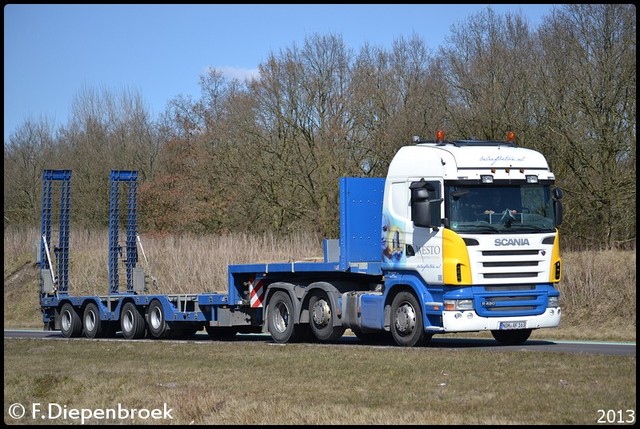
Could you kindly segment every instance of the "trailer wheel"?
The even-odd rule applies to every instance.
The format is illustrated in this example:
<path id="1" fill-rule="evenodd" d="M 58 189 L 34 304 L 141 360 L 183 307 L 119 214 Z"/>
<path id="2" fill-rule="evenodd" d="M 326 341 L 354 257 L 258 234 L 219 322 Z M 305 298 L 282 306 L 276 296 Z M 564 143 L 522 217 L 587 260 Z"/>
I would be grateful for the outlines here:
<path id="1" fill-rule="evenodd" d="M 524 343 L 528 339 L 532 332 L 532 329 L 521 329 L 517 330 L 492 330 L 491 332 L 495 340 L 502 345 L 516 345 Z"/>
<path id="2" fill-rule="evenodd" d="M 91 302 L 85 308 L 83 315 L 83 321 L 84 335 L 88 338 L 97 338 L 105 336 L 107 322 L 103 322 L 101 321 L 98 307 L 95 303 Z"/>
<path id="3" fill-rule="evenodd" d="M 319 292 L 312 295 L 309 301 L 309 310 L 310 326 L 311 330 L 317 339 L 321 341 L 333 341 L 338 339 L 344 334 L 345 328 L 341 326 L 337 327 L 334 327 L 333 322 L 333 311 L 330 300 L 325 292 Z"/>
<path id="4" fill-rule="evenodd" d="M 124 338 L 129 339 L 135 339 L 142 338 L 145 333 L 145 323 L 144 318 L 140 312 L 132 302 L 127 302 L 123 307 L 121 317 L 121 328 Z"/>
<path id="5" fill-rule="evenodd" d="M 392 302 L 391 313 L 391 333 L 396 343 L 401 346 L 410 347 L 421 344 L 424 338 L 423 319 L 420 306 L 416 297 L 410 292 L 403 291 L 397 294 Z"/>
<path id="6" fill-rule="evenodd" d="M 62 307 L 60 312 L 61 324 L 61 332 L 65 338 L 78 337 L 82 334 L 82 322 L 79 315 L 74 308 L 70 303 L 65 303 Z"/>
<path id="7" fill-rule="evenodd" d="M 151 300 L 151 302 L 147 310 L 147 322 L 150 334 L 154 338 L 158 339 L 167 337 L 169 334 L 170 328 L 166 321 L 164 310 L 161 303 L 157 299 Z"/>
<path id="8" fill-rule="evenodd" d="M 289 343 L 301 341 L 307 331 L 304 326 L 294 324 L 294 307 L 288 293 L 284 291 L 276 291 L 271 298 L 268 305 L 268 325 L 269 331 L 274 341 L 278 343 Z"/>

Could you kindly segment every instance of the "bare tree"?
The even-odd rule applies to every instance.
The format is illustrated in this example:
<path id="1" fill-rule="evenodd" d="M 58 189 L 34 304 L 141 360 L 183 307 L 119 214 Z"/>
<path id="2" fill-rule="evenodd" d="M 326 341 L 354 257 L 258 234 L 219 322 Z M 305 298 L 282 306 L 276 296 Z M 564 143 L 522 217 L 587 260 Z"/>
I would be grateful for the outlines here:
<path id="1" fill-rule="evenodd" d="M 441 88 L 441 98 L 446 103 L 448 121 L 453 127 L 450 134 L 463 138 L 474 136 L 479 138 L 500 140 L 504 139 L 507 131 L 517 130 L 522 138 L 526 136 L 531 126 L 531 107 L 529 102 L 532 95 L 532 89 L 530 85 L 534 40 L 529 30 L 527 22 L 520 14 L 506 14 L 502 17 L 489 7 L 462 23 L 452 27 L 452 33 L 448 39 L 448 44 L 440 49 L 441 73 L 448 85 Z"/>
<path id="2" fill-rule="evenodd" d="M 47 119 L 34 120 L 28 119 L 19 126 L 16 131 L 12 132 L 4 146 L 4 218 L 5 224 L 36 224 L 40 219 L 42 184 L 42 173 L 45 168 L 55 168 L 50 164 L 52 160 L 54 138 L 53 133 L 53 128 Z"/>
<path id="3" fill-rule="evenodd" d="M 538 69 L 537 86 L 541 103 L 540 110 L 545 112 L 541 137 L 547 151 L 552 153 L 561 182 L 567 193 L 567 228 L 577 244 L 592 246 L 600 244 L 607 248 L 612 248 L 635 243 L 636 223 L 636 6 L 621 4 L 584 5 L 566 5 L 547 18 L 540 31 L 541 56 Z"/>

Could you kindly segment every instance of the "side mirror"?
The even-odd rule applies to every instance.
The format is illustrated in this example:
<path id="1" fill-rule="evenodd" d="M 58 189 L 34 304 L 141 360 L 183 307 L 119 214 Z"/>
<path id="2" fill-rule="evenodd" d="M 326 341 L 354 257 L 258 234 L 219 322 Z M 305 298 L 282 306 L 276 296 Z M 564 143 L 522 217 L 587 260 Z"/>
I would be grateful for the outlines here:
<path id="1" fill-rule="evenodd" d="M 554 221 L 556 226 L 558 226 L 562 223 L 563 215 L 563 206 L 562 202 L 558 199 L 553 201 L 554 213 Z"/>
<path id="2" fill-rule="evenodd" d="M 411 214 L 414 225 L 418 227 L 439 228 L 441 221 L 441 213 L 439 204 L 443 201 L 443 199 L 429 200 L 429 194 L 427 190 L 423 188 L 412 189 L 411 202 Z M 437 207 L 432 208 L 431 205 L 437 203 Z"/>
<path id="3" fill-rule="evenodd" d="M 563 196 L 563 191 L 559 188 L 553 188 L 553 196 L 554 218 L 555 226 L 559 226 L 562 222 L 563 216 L 563 206 L 561 200 Z"/>
<path id="4" fill-rule="evenodd" d="M 557 200 L 558 200 L 562 199 L 563 195 L 563 193 L 561 189 L 559 188 L 554 188 L 553 193 L 553 198 Z"/>

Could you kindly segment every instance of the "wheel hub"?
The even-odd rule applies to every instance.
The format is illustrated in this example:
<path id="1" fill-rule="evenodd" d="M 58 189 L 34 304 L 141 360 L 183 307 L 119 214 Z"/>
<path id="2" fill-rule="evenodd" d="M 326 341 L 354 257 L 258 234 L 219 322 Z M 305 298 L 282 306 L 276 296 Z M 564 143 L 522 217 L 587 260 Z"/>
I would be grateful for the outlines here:
<path id="1" fill-rule="evenodd" d="M 70 313 L 69 311 L 65 311 L 62 316 L 61 320 L 62 326 L 64 330 L 69 330 L 71 327 L 72 322 L 72 318 Z"/>
<path id="2" fill-rule="evenodd" d="M 331 314 L 330 308 L 328 304 L 325 300 L 322 299 L 315 302 L 312 309 L 313 321 L 316 326 L 324 326 L 328 324 L 330 320 Z"/>
<path id="3" fill-rule="evenodd" d="M 403 334 L 407 334 L 411 333 L 415 329 L 416 323 L 416 316 L 415 311 L 411 305 L 404 305 L 400 306 L 396 312 L 395 323 L 396 328 L 398 332 Z"/>
<path id="4" fill-rule="evenodd" d="M 96 323 L 95 314 L 91 312 L 85 316 L 85 325 L 87 329 L 87 330 L 92 331 L 95 327 Z"/>
<path id="5" fill-rule="evenodd" d="M 133 319 L 133 315 L 131 311 L 127 311 L 123 316 L 123 326 L 124 330 L 128 332 L 133 330 L 134 323 Z"/>
<path id="6" fill-rule="evenodd" d="M 162 319 L 159 308 L 154 308 L 150 315 L 150 322 L 153 328 L 158 330 L 161 326 L 161 321 Z"/>
<path id="7" fill-rule="evenodd" d="M 288 310 L 284 304 L 278 303 L 276 306 L 275 310 L 274 325 L 275 329 L 279 332 L 285 332 L 289 324 L 289 314 Z"/>

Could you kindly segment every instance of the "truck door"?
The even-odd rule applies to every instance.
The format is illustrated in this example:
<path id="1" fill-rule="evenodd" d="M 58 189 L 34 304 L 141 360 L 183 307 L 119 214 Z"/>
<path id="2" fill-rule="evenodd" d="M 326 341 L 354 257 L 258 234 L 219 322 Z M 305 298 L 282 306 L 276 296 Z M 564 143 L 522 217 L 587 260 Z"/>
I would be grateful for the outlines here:
<path id="1" fill-rule="evenodd" d="M 417 271 L 428 285 L 443 284 L 443 262 L 441 218 L 442 196 L 442 185 L 440 181 L 420 178 L 411 180 L 407 183 L 409 190 L 409 209 L 410 218 L 406 225 L 406 237 L 407 269 Z M 429 219 L 416 219 L 425 214 L 418 209 L 419 204 L 429 205 Z M 423 226 L 427 223 L 431 226 Z"/>
<path id="2" fill-rule="evenodd" d="M 418 178 L 411 180 L 395 181 L 387 183 L 384 218 L 382 230 L 383 268 L 387 269 L 416 271 L 429 284 L 443 284 L 442 269 L 442 228 L 435 229 L 430 227 L 415 226 L 412 217 L 412 194 L 414 189 L 421 186 L 426 192 L 427 201 L 439 200 L 442 194 L 441 183 L 437 180 L 431 180 Z M 432 208 L 432 212 L 439 212 L 440 203 L 430 203 Z"/>

